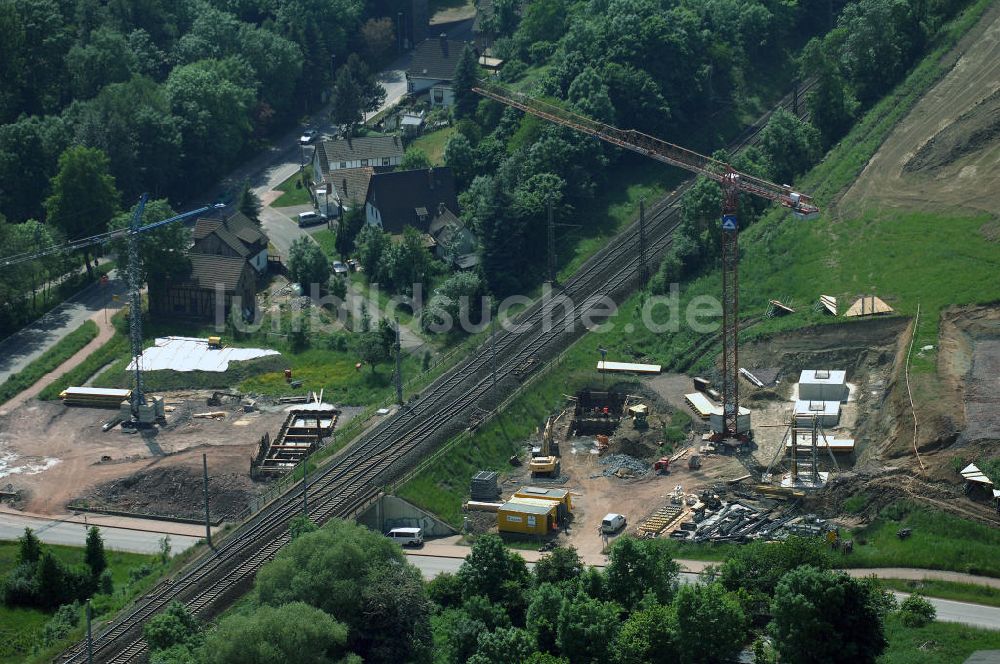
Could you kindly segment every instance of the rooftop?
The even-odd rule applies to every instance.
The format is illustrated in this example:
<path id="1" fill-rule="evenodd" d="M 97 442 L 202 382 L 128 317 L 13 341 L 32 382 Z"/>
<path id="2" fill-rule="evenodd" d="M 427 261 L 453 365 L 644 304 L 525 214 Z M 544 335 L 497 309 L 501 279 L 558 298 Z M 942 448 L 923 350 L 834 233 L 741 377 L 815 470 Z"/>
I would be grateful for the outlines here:
<path id="1" fill-rule="evenodd" d="M 326 184 L 333 187 L 337 198 L 342 202 L 346 204 L 353 202 L 362 203 L 367 199 L 370 182 L 375 171 L 370 167 L 339 169 L 335 171 L 331 171 L 325 179 Z"/>
<path id="2" fill-rule="evenodd" d="M 423 232 L 427 232 L 430 220 L 424 220 L 422 227 L 418 219 L 416 209 L 422 207 L 426 210 L 438 210 L 441 203 L 451 210 L 459 210 L 453 173 L 449 167 L 437 167 L 430 169 L 420 169 L 373 174 L 368 189 L 368 199 L 380 212 L 384 231 L 396 234 L 401 233 L 406 225 L 411 225 Z"/>
<path id="3" fill-rule="evenodd" d="M 213 289 L 220 284 L 226 291 L 236 291 L 244 268 L 248 265 L 244 258 L 206 254 L 190 253 L 188 257 L 192 268 L 189 279 L 205 289 Z"/>
<path id="4" fill-rule="evenodd" d="M 500 511 L 520 513 L 524 514 L 547 515 L 553 510 L 557 508 L 557 504 L 551 501 L 544 501 L 545 504 L 529 504 L 525 503 L 508 501 L 499 508 Z M 531 499 L 519 499 L 522 500 L 533 500 Z"/>
<path id="5" fill-rule="evenodd" d="M 382 158 L 403 157 L 404 151 L 402 143 L 397 136 L 374 136 L 372 137 L 358 137 L 323 141 L 317 148 L 324 172 L 329 171 L 329 163 L 346 162 L 364 160 L 381 160 Z"/>
<path id="6" fill-rule="evenodd" d="M 802 370 L 800 376 L 799 383 L 816 384 L 844 385 L 846 381 L 846 371 L 838 370 Z"/>
<path id="7" fill-rule="evenodd" d="M 453 78 L 455 69 L 468 42 L 452 40 L 442 37 L 428 39 L 419 44 L 414 51 L 410 66 L 407 71 L 408 77 L 449 81 Z"/>

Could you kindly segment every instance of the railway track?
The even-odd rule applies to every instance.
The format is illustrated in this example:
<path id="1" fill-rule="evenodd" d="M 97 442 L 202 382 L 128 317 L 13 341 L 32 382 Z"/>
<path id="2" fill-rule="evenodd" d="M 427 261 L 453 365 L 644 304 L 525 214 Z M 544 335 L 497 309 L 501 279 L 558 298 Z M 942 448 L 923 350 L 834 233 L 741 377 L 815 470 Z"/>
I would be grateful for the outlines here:
<path id="1" fill-rule="evenodd" d="M 533 303 L 515 319 L 516 330 L 498 333 L 495 342 L 497 381 L 494 389 L 490 342 L 424 389 L 421 397 L 373 429 L 311 477 L 308 486 L 308 517 L 320 524 L 332 518 L 351 516 L 376 498 L 381 488 L 408 466 L 421 451 L 441 441 L 497 393 L 515 389 L 517 373 L 528 361 L 552 356 L 586 331 L 579 323 L 602 298 L 626 295 L 638 280 L 638 236 L 636 222 L 588 260 L 559 292 L 575 304 L 568 309 L 558 297 Z M 298 483 L 247 520 L 213 551 L 200 556 L 176 577 L 162 581 L 109 624 L 93 640 L 94 659 L 100 662 L 132 662 L 143 658 L 148 652 L 140 632 L 143 623 L 177 599 L 202 620 L 213 617 L 251 586 L 255 573 L 289 541 L 288 520 L 302 512 L 302 483 Z M 682 220 L 675 204 L 691 184 L 691 180 L 649 208 L 646 225 L 647 255 L 654 262 L 671 244 L 673 231 Z M 742 135 L 729 149 L 736 150 L 754 142 L 770 113 Z M 81 663 L 87 660 L 86 644 L 81 642 L 63 654 L 59 661 Z M 778 105 L 792 107 L 791 94 Z"/>

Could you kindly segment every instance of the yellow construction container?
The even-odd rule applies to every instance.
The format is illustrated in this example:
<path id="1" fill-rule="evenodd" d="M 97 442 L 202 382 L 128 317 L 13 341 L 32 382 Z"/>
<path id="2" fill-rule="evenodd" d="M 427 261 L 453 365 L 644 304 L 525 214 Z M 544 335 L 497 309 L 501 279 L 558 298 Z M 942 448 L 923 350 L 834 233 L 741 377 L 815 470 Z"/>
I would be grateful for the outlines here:
<path id="1" fill-rule="evenodd" d="M 559 488 L 549 488 L 526 486 L 517 491 L 513 496 L 520 498 L 534 498 L 554 501 L 560 503 L 564 506 L 567 513 L 572 513 L 572 503 L 571 494 L 568 490 Z"/>
<path id="2" fill-rule="evenodd" d="M 546 535 L 556 524 L 556 515 L 557 505 L 548 500 L 549 504 L 528 504 L 509 502 L 505 503 L 497 512 L 498 530 L 502 532 L 537 535 Z"/>

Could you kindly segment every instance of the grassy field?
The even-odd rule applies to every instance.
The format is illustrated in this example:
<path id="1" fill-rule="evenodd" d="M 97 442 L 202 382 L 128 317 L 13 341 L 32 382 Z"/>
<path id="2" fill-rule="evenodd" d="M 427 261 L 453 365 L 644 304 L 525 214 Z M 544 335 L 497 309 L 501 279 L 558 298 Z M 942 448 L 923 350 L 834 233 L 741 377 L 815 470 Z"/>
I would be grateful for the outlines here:
<path id="1" fill-rule="evenodd" d="M 410 146 L 418 149 L 425 153 L 432 165 L 439 166 L 444 164 L 443 153 L 445 145 L 449 137 L 456 133 L 457 129 L 453 126 L 426 133 L 414 140 Z"/>
<path id="2" fill-rule="evenodd" d="M 271 207 L 287 207 L 307 204 L 311 202 L 311 198 L 307 187 L 301 186 L 301 182 L 303 175 L 308 183 L 311 179 L 312 175 L 312 164 L 305 166 L 301 175 L 298 171 L 276 187 L 274 188 L 283 192 L 271 205 Z"/>
<path id="3" fill-rule="evenodd" d="M 1000 606 L 1000 590 L 991 587 L 978 585 L 936 580 L 928 580 L 918 581 L 894 579 L 880 579 L 880 583 L 884 586 L 898 591 L 912 593 L 917 592 L 929 597 L 994 606 Z"/>
<path id="4" fill-rule="evenodd" d="M 976 650 L 1000 649 L 1000 631 L 985 630 L 952 623 L 934 622 L 922 628 L 911 628 L 903 626 L 896 616 L 890 616 L 886 625 L 886 634 L 889 644 L 887 650 L 878 660 L 878 664 L 961 664 Z"/>
<path id="5" fill-rule="evenodd" d="M 0 604 L 0 664 L 22 662 L 39 636 L 51 614 L 35 609 L 13 608 Z M 122 591 L 129 583 L 129 571 L 144 564 L 157 565 L 156 556 L 109 551 L 107 555 L 109 566 L 113 576 L 116 592 Z M 55 557 L 67 564 L 83 564 L 85 552 L 82 548 L 46 545 L 46 549 L 52 552 Z M 16 564 L 18 542 L 0 542 L 0 577 L 5 576 Z M 148 588 L 152 579 L 151 575 L 121 594 L 121 603 Z"/>
<path id="6" fill-rule="evenodd" d="M 335 230 L 324 229 L 315 232 L 311 234 L 313 239 L 317 242 L 325 254 L 332 260 L 340 260 L 335 248 L 336 234 Z"/>
<path id="7" fill-rule="evenodd" d="M 0 387 L 0 404 L 3 404 L 24 390 L 32 386 L 41 378 L 58 367 L 98 336 L 98 325 L 89 319 L 66 336 L 25 367 L 22 371 L 12 374 L 8 378 Z"/>
<path id="8" fill-rule="evenodd" d="M 852 532 L 851 536 L 855 541 L 854 554 L 843 558 L 844 563 L 854 567 L 908 567 L 950 570 L 1000 578 L 1000 558 L 996 554 L 1000 545 L 1000 530 L 932 510 L 903 503 L 898 503 L 886 509 L 869 526 Z M 895 533 L 902 528 L 912 528 L 912 536 L 904 540 L 898 538 Z"/>

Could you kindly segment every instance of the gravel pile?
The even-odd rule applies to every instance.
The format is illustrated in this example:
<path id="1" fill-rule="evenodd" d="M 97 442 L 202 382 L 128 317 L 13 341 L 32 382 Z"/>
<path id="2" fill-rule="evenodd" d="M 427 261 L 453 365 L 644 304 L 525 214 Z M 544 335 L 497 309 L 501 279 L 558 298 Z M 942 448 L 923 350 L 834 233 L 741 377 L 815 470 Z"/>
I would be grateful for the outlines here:
<path id="1" fill-rule="evenodd" d="M 616 475 L 620 469 L 624 469 L 628 472 L 634 475 L 640 475 L 646 473 L 649 469 L 649 464 L 637 458 L 624 454 L 614 454 L 597 460 L 600 465 L 607 466 L 602 474 L 606 476 Z"/>

